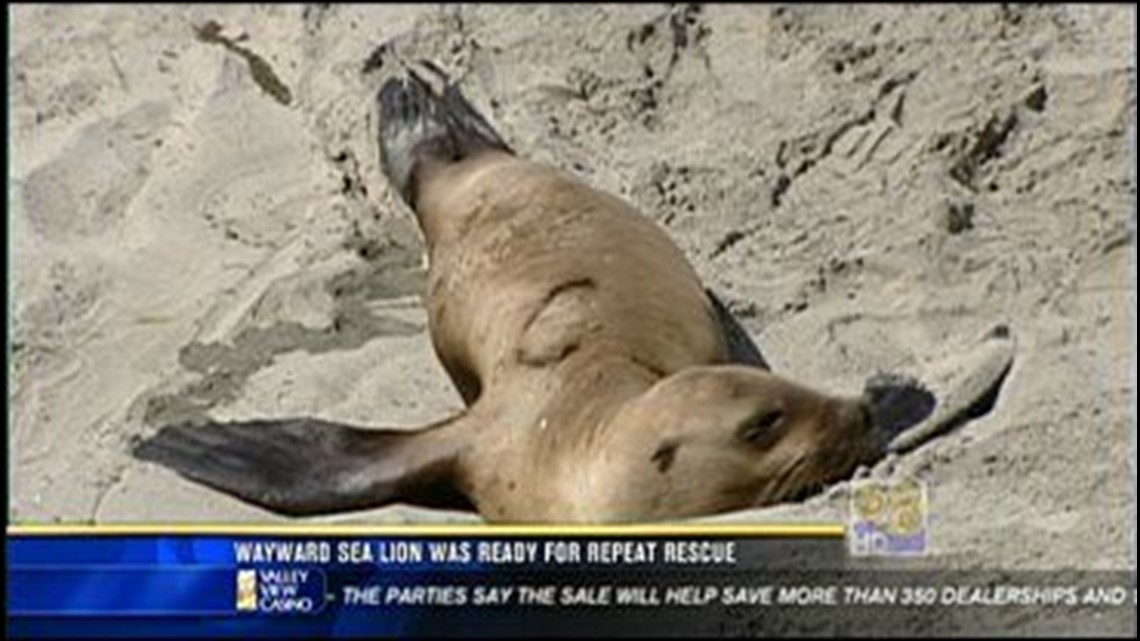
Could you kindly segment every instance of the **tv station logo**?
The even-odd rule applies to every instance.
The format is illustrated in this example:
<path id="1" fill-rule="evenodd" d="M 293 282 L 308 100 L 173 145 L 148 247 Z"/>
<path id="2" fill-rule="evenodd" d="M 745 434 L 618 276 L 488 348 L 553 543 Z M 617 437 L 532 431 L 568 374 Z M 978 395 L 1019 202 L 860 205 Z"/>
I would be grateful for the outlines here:
<path id="1" fill-rule="evenodd" d="M 324 575 L 317 570 L 305 569 L 239 569 L 236 574 L 235 609 L 240 612 L 252 612 L 274 614 L 309 614 L 318 612 L 322 609 L 325 599 Z"/>
<path id="2" fill-rule="evenodd" d="M 850 553 L 854 556 L 916 556 L 926 554 L 928 547 L 928 498 L 925 484 L 913 478 L 897 479 L 868 479 L 855 481 L 852 486 L 850 513 L 851 520 L 848 537 Z"/>

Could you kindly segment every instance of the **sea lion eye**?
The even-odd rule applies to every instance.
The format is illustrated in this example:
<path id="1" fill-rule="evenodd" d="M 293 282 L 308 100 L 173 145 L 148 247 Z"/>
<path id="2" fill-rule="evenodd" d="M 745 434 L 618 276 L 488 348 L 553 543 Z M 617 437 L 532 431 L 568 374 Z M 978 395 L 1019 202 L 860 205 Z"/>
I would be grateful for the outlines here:
<path id="1" fill-rule="evenodd" d="M 773 431 L 784 420 L 784 411 L 775 408 L 747 419 L 740 427 L 737 432 L 740 439 L 751 444 L 759 444 L 772 435 Z"/>

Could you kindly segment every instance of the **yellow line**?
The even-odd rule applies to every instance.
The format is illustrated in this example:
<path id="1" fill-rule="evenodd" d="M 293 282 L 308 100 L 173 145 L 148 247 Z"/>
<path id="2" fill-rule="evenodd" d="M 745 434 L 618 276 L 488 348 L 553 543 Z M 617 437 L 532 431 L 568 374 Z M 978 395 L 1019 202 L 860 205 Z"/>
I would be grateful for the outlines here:
<path id="1" fill-rule="evenodd" d="M 457 536 L 461 537 L 484 536 L 488 537 L 513 536 L 553 537 L 562 536 L 612 537 L 635 536 L 720 536 L 786 538 L 793 537 L 842 538 L 846 531 L 842 524 L 740 524 L 732 523 L 698 524 L 694 523 L 676 524 L 655 523 L 618 525 L 567 525 L 395 524 L 385 525 L 335 524 L 111 524 L 91 525 L 35 524 L 8 525 L 8 536 L 131 536 L 196 535 L 270 536 Z"/>

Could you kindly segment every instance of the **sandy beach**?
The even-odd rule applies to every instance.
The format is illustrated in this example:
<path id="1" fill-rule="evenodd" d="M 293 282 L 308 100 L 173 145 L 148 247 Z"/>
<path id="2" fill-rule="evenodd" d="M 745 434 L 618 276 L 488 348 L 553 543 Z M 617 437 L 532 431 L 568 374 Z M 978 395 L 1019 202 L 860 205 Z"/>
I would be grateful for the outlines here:
<path id="1" fill-rule="evenodd" d="M 9 52 L 10 521 L 23 523 L 270 522 L 282 519 L 129 457 L 129 440 L 173 421 L 205 416 L 229 420 L 306 415 L 359 424 L 417 427 L 463 407 L 429 343 L 421 294 L 425 279 L 422 241 L 412 216 L 379 173 L 372 98 L 380 82 L 404 60 L 427 58 L 444 67 L 515 149 L 629 200 L 665 228 L 782 374 L 854 394 L 875 371 L 905 372 L 938 387 L 992 328 L 1005 323 L 1018 341 L 1014 365 L 992 410 L 954 432 L 867 471 L 880 477 L 913 476 L 929 486 L 933 558 L 941 567 L 1136 568 L 1136 11 L 1134 6 L 550 6 L 160 5 L 12 7 Z M 718 521 L 843 521 L 848 511 L 846 483 L 802 503 L 717 516 Z M 476 516 L 396 506 L 317 520 L 360 523 L 478 520 Z"/>

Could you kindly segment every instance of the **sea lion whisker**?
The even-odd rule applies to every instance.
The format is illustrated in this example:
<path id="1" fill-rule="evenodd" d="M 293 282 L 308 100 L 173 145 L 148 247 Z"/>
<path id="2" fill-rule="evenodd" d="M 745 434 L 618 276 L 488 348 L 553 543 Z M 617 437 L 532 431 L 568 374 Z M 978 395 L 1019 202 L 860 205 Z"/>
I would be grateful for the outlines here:
<path id="1" fill-rule="evenodd" d="M 777 485 L 776 492 L 772 495 L 783 499 L 791 500 L 790 494 L 796 486 L 797 474 L 808 464 L 808 457 L 802 453 L 784 465 L 777 477 Z"/>

